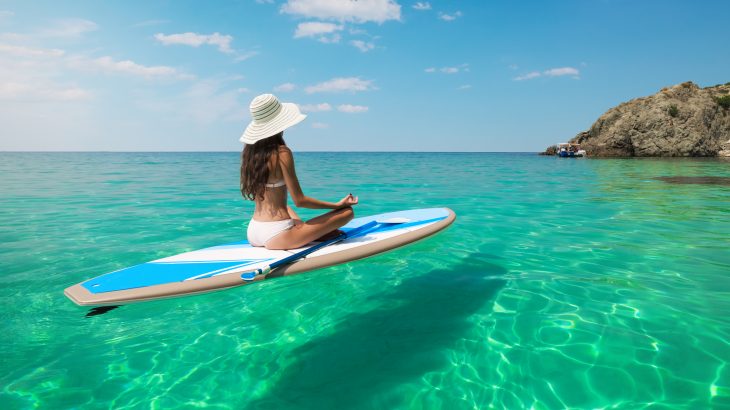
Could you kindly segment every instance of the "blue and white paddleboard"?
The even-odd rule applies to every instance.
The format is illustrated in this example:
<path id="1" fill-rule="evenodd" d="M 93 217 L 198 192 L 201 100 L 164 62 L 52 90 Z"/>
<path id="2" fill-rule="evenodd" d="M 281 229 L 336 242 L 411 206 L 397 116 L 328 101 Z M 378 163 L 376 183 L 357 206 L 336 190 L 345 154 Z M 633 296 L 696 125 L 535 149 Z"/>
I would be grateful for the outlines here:
<path id="1" fill-rule="evenodd" d="M 156 260 L 105 274 L 69 287 L 63 292 L 76 304 L 93 306 L 116 305 L 213 291 L 246 284 L 269 278 L 295 274 L 343 263 L 391 250 L 431 235 L 449 226 L 455 219 L 455 213 L 447 208 L 428 208 L 387 213 L 366 217 L 356 218 L 341 229 L 346 232 L 375 221 L 379 224 L 362 234 L 319 249 L 291 263 L 277 268 L 270 273 L 256 276 L 253 280 L 243 280 L 241 275 L 260 269 L 264 269 L 274 262 L 305 250 L 313 244 L 300 249 L 286 250 L 270 250 L 260 247 L 254 247 L 243 241 L 206 248 Z"/>

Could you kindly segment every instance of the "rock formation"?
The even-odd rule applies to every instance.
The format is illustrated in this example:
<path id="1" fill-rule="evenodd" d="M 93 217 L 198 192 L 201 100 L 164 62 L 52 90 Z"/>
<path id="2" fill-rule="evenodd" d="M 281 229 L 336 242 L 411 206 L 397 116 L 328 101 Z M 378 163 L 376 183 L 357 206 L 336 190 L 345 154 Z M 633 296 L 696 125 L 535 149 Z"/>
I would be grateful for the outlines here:
<path id="1" fill-rule="evenodd" d="M 651 96 L 635 99 L 610 109 L 595 122 L 588 131 L 580 133 L 569 142 L 579 143 L 589 156 L 610 157 L 699 157 L 730 156 L 730 83 L 702 89 L 690 81 L 666 88 Z"/>

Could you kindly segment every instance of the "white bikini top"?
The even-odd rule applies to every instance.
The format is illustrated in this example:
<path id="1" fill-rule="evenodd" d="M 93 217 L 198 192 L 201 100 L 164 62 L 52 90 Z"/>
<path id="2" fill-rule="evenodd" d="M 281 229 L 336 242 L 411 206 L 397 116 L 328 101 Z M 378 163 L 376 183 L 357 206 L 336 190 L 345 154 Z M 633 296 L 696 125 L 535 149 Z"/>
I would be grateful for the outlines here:
<path id="1" fill-rule="evenodd" d="M 284 179 L 281 179 L 275 182 L 271 183 L 264 184 L 268 188 L 276 188 L 284 186 L 286 186 L 286 183 Z"/>

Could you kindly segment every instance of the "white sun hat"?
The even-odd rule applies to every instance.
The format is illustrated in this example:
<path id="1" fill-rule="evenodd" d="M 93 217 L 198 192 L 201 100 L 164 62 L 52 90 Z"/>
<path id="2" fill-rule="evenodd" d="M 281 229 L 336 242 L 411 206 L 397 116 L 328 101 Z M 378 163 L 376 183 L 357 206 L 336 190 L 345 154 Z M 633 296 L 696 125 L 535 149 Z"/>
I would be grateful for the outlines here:
<path id="1" fill-rule="evenodd" d="M 278 99 L 272 94 L 263 94 L 254 98 L 250 105 L 250 109 L 252 120 L 242 135 L 240 141 L 246 144 L 254 144 L 258 141 L 272 136 L 300 122 L 306 118 L 306 115 L 302 114 L 296 104 L 290 103 L 280 103 Z"/>

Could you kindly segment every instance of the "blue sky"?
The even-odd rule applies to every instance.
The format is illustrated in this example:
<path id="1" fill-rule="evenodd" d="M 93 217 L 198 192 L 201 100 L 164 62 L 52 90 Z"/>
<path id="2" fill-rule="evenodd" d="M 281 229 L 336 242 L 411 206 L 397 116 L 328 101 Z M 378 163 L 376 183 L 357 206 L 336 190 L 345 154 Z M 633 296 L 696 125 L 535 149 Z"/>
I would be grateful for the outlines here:
<path id="1" fill-rule="evenodd" d="M 135 151 L 240 151 L 238 139 L 249 120 L 248 103 L 258 94 L 272 92 L 283 101 L 298 103 L 310 118 L 285 133 L 288 144 L 297 151 L 536 151 L 582 132 L 607 109 L 629 99 L 654 93 L 663 87 L 690 80 L 704 87 L 730 81 L 730 56 L 726 30 L 730 7 L 728 1 L 614 0 L 496 1 L 295 0 L 189 1 L 0 1 L 0 150 Z"/>

